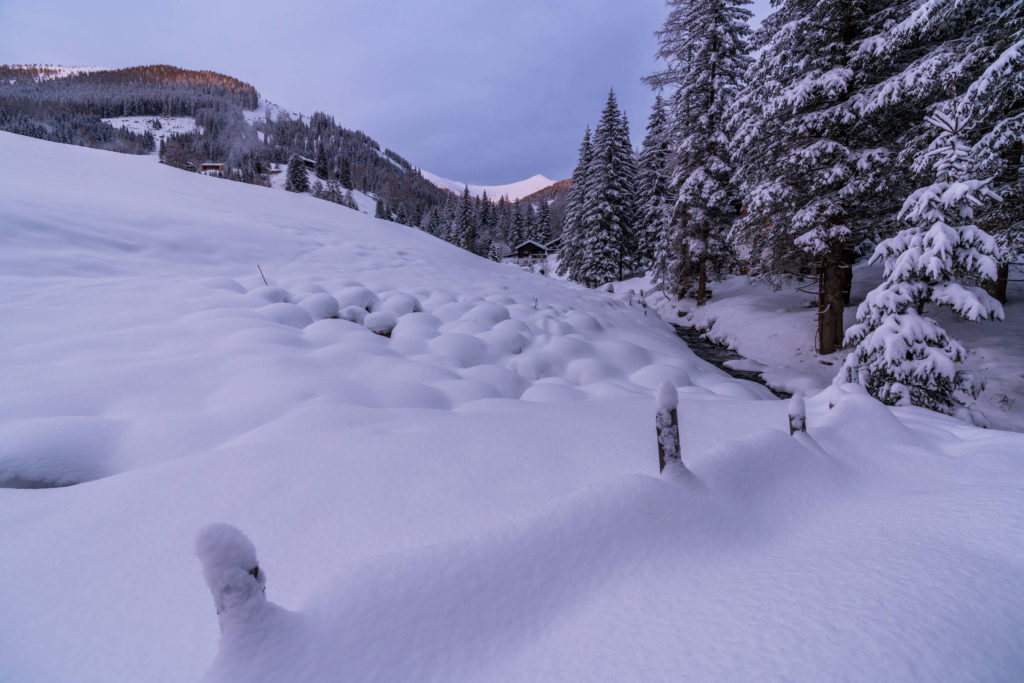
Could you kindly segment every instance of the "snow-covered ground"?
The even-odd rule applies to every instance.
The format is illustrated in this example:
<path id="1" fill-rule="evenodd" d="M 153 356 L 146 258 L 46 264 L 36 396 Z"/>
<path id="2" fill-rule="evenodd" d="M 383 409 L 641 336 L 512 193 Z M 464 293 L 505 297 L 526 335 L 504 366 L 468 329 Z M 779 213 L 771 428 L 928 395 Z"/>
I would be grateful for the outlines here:
<path id="1" fill-rule="evenodd" d="M 360 212 L 371 215 L 375 215 L 377 201 L 369 195 L 357 190 L 353 190 L 352 194 Z M 286 165 L 278 165 L 282 172 L 269 176 L 270 186 L 274 189 L 285 191 L 285 187 L 287 179 Z M 319 180 L 316 176 L 314 172 L 307 169 L 306 173 L 310 187 Z"/>
<path id="2" fill-rule="evenodd" d="M 786 403 L 695 358 L 661 320 L 615 298 L 478 258 L 420 232 L 305 196 L 205 178 L 134 157 L 0 134 L 0 476 L 7 484 L 80 483 L 62 488 L 0 489 L 0 681 L 63 681 L 264 680 L 1015 680 L 1024 669 L 1024 435 L 975 428 L 922 410 L 891 410 L 856 392 L 834 390 L 808 400 L 810 437 L 788 436 Z M 224 520 L 252 538 L 272 603 L 226 616 L 223 635 L 193 547 L 200 528 Z M 653 389 L 666 379 L 679 389 L 683 455 L 694 479 L 658 478 Z"/>
<path id="3" fill-rule="evenodd" d="M 246 121 L 251 124 L 256 122 L 265 120 L 269 116 L 273 121 L 283 115 L 292 116 L 288 111 L 276 104 L 267 100 L 260 98 L 257 109 L 253 110 L 243 110 L 243 116 Z"/>
<path id="4" fill-rule="evenodd" d="M 108 117 L 101 120 L 116 128 L 125 128 L 131 132 L 139 134 L 150 132 L 154 138 L 156 143 L 154 154 L 158 153 L 161 142 L 171 135 L 190 132 L 198 129 L 194 117 L 141 116 Z M 155 126 L 154 121 L 159 121 L 160 127 Z"/>
<path id="5" fill-rule="evenodd" d="M 423 177 L 437 186 L 461 195 L 467 186 L 471 195 L 478 197 L 485 191 L 494 202 L 503 197 L 510 201 L 520 199 L 548 187 L 556 182 L 538 174 L 524 180 L 503 185 L 487 186 L 467 184 L 462 182 L 447 179 L 427 171 L 421 170 Z"/>
<path id="6" fill-rule="evenodd" d="M 777 290 L 766 284 L 749 282 L 746 277 L 736 276 L 710 285 L 714 295 L 706 306 L 698 309 L 693 300 L 670 301 L 655 293 L 650 300 L 666 319 L 707 330 L 707 336 L 734 349 L 749 360 L 741 369 L 760 371 L 770 386 L 790 392 L 816 393 L 831 384 L 849 351 L 844 349 L 826 357 L 815 353 L 816 299 L 812 282 L 792 283 Z M 1024 432 L 1024 324 L 1024 283 L 1012 282 L 1009 289 L 1009 301 L 1005 308 L 1005 321 L 975 323 L 958 319 L 946 309 L 930 312 L 949 333 L 967 348 L 964 369 L 985 375 L 988 381 L 985 391 L 968 408 L 978 424 Z M 881 279 L 881 266 L 855 266 L 850 306 L 845 309 L 845 327 L 855 323 L 857 306 Z M 649 288 L 649 282 L 637 280 L 624 283 L 636 289 Z"/>

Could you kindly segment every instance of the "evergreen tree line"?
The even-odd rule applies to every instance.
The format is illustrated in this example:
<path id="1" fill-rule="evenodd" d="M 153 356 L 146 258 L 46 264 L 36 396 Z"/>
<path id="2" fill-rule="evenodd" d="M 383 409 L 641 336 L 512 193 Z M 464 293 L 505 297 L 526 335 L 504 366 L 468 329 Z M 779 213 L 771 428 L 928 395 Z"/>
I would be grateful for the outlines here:
<path id="1" fill-rule="evenodd" d="M 522 200 L 511 202 L 504 196 L 494 203 L 485 192 L 479 197 L 471 196 L 467 187 L 460 196 L 448 192 L 443 202 L 423 213 L 418 220 L 405 214 L 401 206 L 382 201 L 378 202 L 377 217 L 415 226 L 433 235 L 474 253 L 498 261 L 511 250 L 528 240 L 546 246 L 554 237 L 553 219 L 549 202 L 543 199 L 535 203 Z"/>
<path id="2" fill-rule="evenodd" d="M 115 128 L 102 120 L 99 116 L 84 114 L 60 113 L 56 114 L 44 113 L 32 116 L 19 112 L 11 114 L 4 104 L 0 104 L 0 130 L 49 141 L 134 154 L 146 154 L 155 150 L 155 140 L 150 132 L 136 133 L 123 129 Z"/>
<path id="3" fill-rule="evenodd" d="M 750 33 L 748 0 L 668 0 L 669 14 L 658 36 L 662 69 L 645 80 L 659 93 L 636 166 L 636 206 L 631 210 L 617 192 L 629 180 L 626 163 L 613 164 L 611 101 L 593 138 L 584 137 L 567 211 L 561 267 L 574 279 L 592 286 L 634 266 L 651 271 L 655 282 L 672 296 L 690 292 L 703 304 L 709 282 L 738 267 L 774 284 L 791 277 L 813 277 L 818 289 L 817 350 L 827 355 L 849 342 L 858 346 L 843 370 L 845 380 L 859 382 L 887 403 L 911 403 L 951 412 L 962 406 L 963 395 L 977 394 L 978 383 L 956 370 L 964 351 L 924 314 L 927 306 L 949 306 L 968 319 L 1000 317 L 1009 269 L 1024 249 L 1024 183 L 1021 172 L 1024 126 L 1024 0 L 781 0 L 756 32 Z M 849 302 L 853 262 L 863 255 L 886 263 L 885 281 L 858 310 L 858 326 L 846 333 L 842 311 Z M 617 167 L 623 175 L 613 181 L 608 169 Z M 616 223 L 618 217 L 632 215 L 633 224 Z"/>

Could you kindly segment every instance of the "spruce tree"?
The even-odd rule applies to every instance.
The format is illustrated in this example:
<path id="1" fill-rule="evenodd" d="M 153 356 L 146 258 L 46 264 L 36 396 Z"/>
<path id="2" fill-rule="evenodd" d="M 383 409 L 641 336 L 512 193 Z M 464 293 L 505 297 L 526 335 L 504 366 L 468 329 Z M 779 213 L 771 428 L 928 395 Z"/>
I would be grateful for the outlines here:
<path id="1" fill-rule="evenodd" d="M 541 244 L 543 244 L 539 238 L 537 228 L 537 214 L 532 203 L 526 201 L 524 208 L 524 230 L 525 238 Z"/>
<path id="2" fill-rule="evenodd" d="M 349 190 L 353 189 L 351 174 L 351 165 L 349 159 L 343 157 L 339 163 L 338 176 L 338 180 L 340 184 L 344 189 Z"/>
<path id="3" fill-rule="evenodd" d="M 452 231 L 452 242 L 458 246 L 468 251 L 475 252 L 477 234 L 471 197 L 467 186 L 464 191 L 456 209 Z"/>
<path id="4" fill-rule="evenodd" d="M 329 173 L 329 169 L 327 155 L 323 145 L 318 144 L 315 160 L 315 173 L 316 177 L 322 180 L 327 180 Z"/>
<path id="5" fill-rule="evenodd" d="M 567 199 L 565 216 L 563 222 L 557 274 L 561 276 L 568 276 L 572 281 L 580 282 L 583 247 L 583 220 L 587 175 L 593 155 L 593 151 L 590 127 L 588 126 L 579 148 L 577 165 L 573 173 Z"/>
<path id="6" fill-rule="evenodd" d="M 963 404 L 961 396 L 977 397 L 984 384 L 962 372 L 957 366 L 966 355 L 963 347 L 948 336 L 935 320 L 924 315 L 925 305 L 947 306 L 968 320 L 1003 319 L 1002 305 L 974 284 L 983 279 L 995 277 L 997 249 L 994 239 L 972 223 L 974 210 L 986 200 L 999 199 L 989 187 L 991 181 L 969 177 L 970 148 L 961 140 L 960 114 L 954 100 L 951 115 L 937 111 L 927 120 L 940 131 L 929 157 L 936 157 L 937 181 L 911 193 L 899 215 L 911 225 L 878 245 L 872 260 L 885 260 L 885 279 L 858 308 L 858 323 L 849 329 L 846 341 L 857 346 L 847 358 L 838 378 L 862 384 L 874 396 L 888 405 L 915 405 L 953 415 Z"/>
<path id="7" fill-rule="evenodd" d="M 583 207 L 581 264 L 578 273 L 580 282 L 592 287 L 623 278 L 632 243 L 635 215 L 635 165 L 628 135 L 628 124 L 619 110 L 616 98 L 612 90 L 594 135 L 592 159 L 588 168 Z"/>
<path id="8" fill-rule="evenodd" d="M 661 43 L 658 55 L 666 61 L 666 69 L 647 79 L 654 86 L 671 88 L 672 141 L 677 157 L 670 189 L 676 203 L 669 226 L 670 259 L 663 278 L 680 290 L 695 283 L 697 304 L 704 304 L 708 279 L 721 276 L 732 258 L 727 234 L 736 215 L 733 167 L 728 148 L 727 109 L 734 100 L 750 61 L 748 40 L 749 0 L 670 0 L 670 15 L 659 35 Z"/>
<path id="9" fill-rule="evenodd" d="M 491 241 L 489 245 L 487 256 L 488 259 L 499 263 L 502 259 L 500 248 L 499 248 L 497 242 Z"/>
<path id="10" fill-rule="evenodd" d="M 536 220 L 536 231 L 537 240 L 540 244 L 547 245 L 552 239 L 552 224 L 550 206 L 548 200 L 541 198 Z"/>
<path id="11" fill-rule="evenodd" d="M 308 192 L 310 188 L 309 181 L 305 166 L 299 155 L 295 154 L 290 159 L 287 166 L 286 175 L 285 189 L 292 192 Z"/>
<path id="12" fill-rule="evenodd" d="M 521 201 L 518 199 L 512 204 L 508 237 L 510 248 L 514 249 L 521 244 L 527 239 L 526 222 Z"/>
<path id="13" fill-rule="evenodd" d="M 493 209 L 492 205 L 485 190 L 481 194 L 478 204 L 477 220 L 481 230 L 489 231 L 492 224 L 492 218 L 491 214 Z"/>
<path id="14" fill-rule="evenodd" d="M 979 55 L 979 67 L 984 66 L 968 86 L 964 95 L 965 132 L 974 140 L 973 151 L 981 175 L 993 177 L 992 190 L 1001 196 L 1003 201 L 992 206 L 979 217 L 979 226 L 994 235 L 999 249 L 996 277 L 988 285 L 990 293 L 999 301 L 1005 304 L 1010 265 L 1024 258 L 1024 119 L 1024 1 L 1005 1 L 978 3 L 984 12 L 975 22 L 980 36 L 972 43 Z"/>
<path id="15" fill-rule="evenodd" d="M 495 210 L 495 214 L 494 221 L 496 234 L 510 247 L 512 240 L 510 233 L 511 227 L 511 213 L 506 196 L 502 196 L 499 201 Z"/>
<path id="16" fill-rule="evenodd" d="M 924 113 L 948 106 L 948 82 L 954 76 L 961 88 L 981 77 L 1013 41 L 1011 27 L 1021 14 L 1021 0 L 977 0 L 850 3 L 846 0 L 782 0 L 755 35 L 754 44 L 762 51 L 732 112 L 737 129 L 732 150 L 742 180 L 745 214 L 734 233 L 751 252 L 751 265 L 756 275 L 774 277 L 815 267 L 819 280 L 818 344 L 822 354 L 833 351 L 841 341 L 842 307 L 849 292 L 852 259 L 859 244 L 893 233 L 901 198 L 927 179 L 927 165 L 913 162 L 935 137 L 924 123 Z M 986 123 L 973 128 L 970 108 L 985 97 L 973 97 L 965 103 L 963 132 L 968 140 L 985 134 Z"/>
<path id="17" fill-rule="evenodd" d="M 387 210 L 385 202 L 383 198 L 379 197 L 376 202 L 375 218 L 386 220 L 391 220 L 391 213 Z"/>
<path id="18" fill-rule="evenodd" d="M 638 197 L 637 244 L 638 265 L 642 268 L 651 269 L 653 283 L 664 286 L 669 285 L 667 267 L 670 254 L 668 229 L 675 201 L 670 201 L 670 164 L 672 155 L 666 108 L 663 100 L 659 93 L 652 109 L 638 162 L 637 192 Z"/>

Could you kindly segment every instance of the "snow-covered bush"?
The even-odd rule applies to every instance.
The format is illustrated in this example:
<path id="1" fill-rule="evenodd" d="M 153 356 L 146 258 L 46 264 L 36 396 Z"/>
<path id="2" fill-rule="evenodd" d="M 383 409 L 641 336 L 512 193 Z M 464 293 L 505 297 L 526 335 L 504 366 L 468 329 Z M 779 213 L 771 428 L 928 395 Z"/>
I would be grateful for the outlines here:
<path id="1" fill-rule="evenodd" d="M 939 112 L 926 119 L 941 132 L 927 153 L 934 156 L 939 181 L 914 191 L 906 200 L 899 217 L 912 225 L 878 245 L 871 260 L 885 260 L 884 281 L 867 295 L 857 312 L 858 323 L 848 330 L 845 343 L 856 343 L 856 349 L 848 356 L 837 379 L 861 384 L 874 396 L 888 405 L 916 405 L 953 415 L 962 404 L 960 393 L 976 398 L 984 383 L 957 368 L 966 353 L 963 347 L 948 336 L 935 320 L 922 314 L 929 303 L 948 307 L 968 320 L 1003 319 L 1002 306 L 978 286 L 968 286 L 996 276 L 997 247 L 994 238 L 973 224 L 973 210 L 989 199 L 1000 199 L 988 188 L 989 180 L 968 178 L 970 148 L 959 139 L 960 125 L 954 100 L 952 117 Z"/>

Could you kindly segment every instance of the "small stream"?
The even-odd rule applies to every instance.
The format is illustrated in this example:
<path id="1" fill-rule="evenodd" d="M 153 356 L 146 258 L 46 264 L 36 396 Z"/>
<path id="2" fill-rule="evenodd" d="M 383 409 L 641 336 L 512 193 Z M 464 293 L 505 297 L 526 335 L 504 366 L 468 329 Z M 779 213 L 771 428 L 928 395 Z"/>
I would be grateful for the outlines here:
<path id="1" fill-rule="evenodd" d="M 712 341 L 703 336 L 699 330 L 693 327 L 671 324 L 678 337 L 684 341 L 697 356 L 721 369 L 733 377 L 758 383 L 766 387 L 775 395 L 781 398 L 789 398 L 791 394 L 774 389 L 765 382 L 759 371 L 738 370 L 725 366 L 726 361 L 741 360 L 746 359 L 726 346 Z"/>

